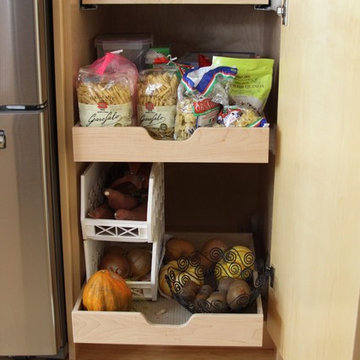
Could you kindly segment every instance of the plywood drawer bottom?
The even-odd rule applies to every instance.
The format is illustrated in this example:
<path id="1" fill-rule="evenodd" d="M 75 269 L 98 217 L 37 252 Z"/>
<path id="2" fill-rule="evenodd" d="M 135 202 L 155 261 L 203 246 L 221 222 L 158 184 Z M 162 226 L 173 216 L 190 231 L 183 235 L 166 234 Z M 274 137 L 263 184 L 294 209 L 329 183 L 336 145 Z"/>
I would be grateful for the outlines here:
<path id="1" fill-rule="evenodd" d="M 262 346 L 264 321 L 261 300 L 260 296 L 257 300 L 255 313 L 237 314 L 192 314 L 175 301 L 161 298 L 154 302 L 146 301 L 134 301 L 133 311 L 125 312 L 86 311 L 81 308 L 81 294 L 72 312 L 72 320 L 74 343 L 146 345 L 179 345 L 202 346 L 224 346 L 253 347 Z"/>

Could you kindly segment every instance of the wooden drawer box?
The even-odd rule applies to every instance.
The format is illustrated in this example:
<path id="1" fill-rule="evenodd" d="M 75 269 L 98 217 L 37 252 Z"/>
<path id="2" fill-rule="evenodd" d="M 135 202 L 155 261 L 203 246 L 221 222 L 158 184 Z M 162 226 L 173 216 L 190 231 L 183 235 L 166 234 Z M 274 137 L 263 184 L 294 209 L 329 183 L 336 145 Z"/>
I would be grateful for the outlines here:
<path id="1" fill-rule="evenodd" d="M 78 125 L 73 127 L 74 161 L 87 162 L 119 162 L 123 161 L 132 162 L 197 162 L 252 163 L 267 163 L 269 158 L 269 128 L 198 128 L 189 139 L 183 141 L 167 140 L 156 140 L 150 137 L 145 128 L 139 127 L 82 127 Z"/>
<path id="2" fill-rule="evenodd" d="M 163 345 L 192 345 L 252 347 L 262 346 L 263 330 L 263 316 L 261 298 L 257 298 L 257 313 L 251 314 L 193 314 L 190 318 L 186 311 L 173 300 L 161 299 L 155 302 L 139 301 L 139 311 L 125 312 L 103 312 L 82 310 L 80 295 L 72 312 L 73 332 L 73 339 L 75 343 L 120 344 Z M 148 315 L 157 322 L 162 315 L 169 323 L 153 323 L 149 320 Z"/>
<path id="3" fill-rule="evenodd" d="M 260 295 L 256 300 L 256 305 L 253 313 L 219 313 L 215 314 L 203 313 L 192 314 L 173 299 L 166 299 L 160 296 L 157 301 L 133 301 L 133 311 L 126 312 L 87 311 L 82 309 L 81 293 L 72 312 L 73 339 L 75 343 L 121 344 L 162 345 L 222 346 L 253 347 L 262 346 L 264 321 L 261 299 Z M 252 242 L 251 234 L 240 234 L 241 244 L 251 247 Z M 200 243 L 211 235 L 202 233 L 200 237 L 195 239 Z M 234 234 L 221 234 L 226 239 L 234 238 Z M 183 235 L 177 233 L 176 236 Z M 210 234 L 215 236 L 220 234 Z"/>

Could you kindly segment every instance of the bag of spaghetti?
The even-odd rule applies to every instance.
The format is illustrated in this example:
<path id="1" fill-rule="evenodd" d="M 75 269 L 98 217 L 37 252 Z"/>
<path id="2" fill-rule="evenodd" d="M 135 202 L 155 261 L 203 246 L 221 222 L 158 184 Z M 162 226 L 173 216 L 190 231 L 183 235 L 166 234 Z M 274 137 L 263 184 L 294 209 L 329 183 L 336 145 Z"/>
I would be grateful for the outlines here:
<path id="1" fill-rule="evenodd" d="M 107 54 L 90 65 L 80 68 L 77 81 L 77 92 L 80 122 L 80 126 L 128 126 L 135 125 L 136 115 L 136 92 L 138 75 L 138 71 L 135 65 L 129 60 L 115 52 Z"/>
<path id="2" fill-rule="evenodd" d="M 151 136 L 156 139 L 173 139 L 176 110 L 178 80 L 176 67 L 164 66 L 165 67 L 144 70 L 140 72 L 139 76 L 137 109 L 138 123 L 142 126 L 147 129 Z"/>
<path id="3" fill-rule="evenodd" d="M 230 85 L 236 76 L 237 70 L 236 68 L 224 66 L 208 66 L 187 71 L 183 76 L 180 84 L 178 88 L 178 93 L 177 112 L 175 124 L 175 131 L 174 138 L 177 140 L 186 140 L 192 135 L 197 128 L 202 127 L 210 127 L 215 126 L 219 112 L 223 106 L 229 105 L 229 99 L 228 94 Z"/>

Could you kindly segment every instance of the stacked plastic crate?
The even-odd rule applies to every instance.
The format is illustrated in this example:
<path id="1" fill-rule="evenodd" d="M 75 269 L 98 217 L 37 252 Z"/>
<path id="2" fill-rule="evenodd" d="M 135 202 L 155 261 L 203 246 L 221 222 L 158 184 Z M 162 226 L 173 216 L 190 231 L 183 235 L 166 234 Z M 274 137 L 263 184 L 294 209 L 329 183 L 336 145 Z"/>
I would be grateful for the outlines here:
<path id="1" fill-rule="evenodd" d="M 93 219 L 88 216 L 89 211 L 93 210 L 104 201 L 104 190 L 106 173 L 111 164 L 105 163 L 91 163 L 81 177 L 81 222 L 84 245 L 86 273 L 87 279 L 98 270 L 99 264 L 104 254 L 105 249 L 114 245 L 119 245 L 127 251 L 135 247 L 145 248 L 151 251 L 151 271 L 146 278 L 138 281 L 126 280 L 133 294 L 134 299 L 157 300 L 158 286 L 158 274 L 161 250 L 165 227 L 164 212 L 164 169 L 162 163 L 153 163 L 150 171 L 147 201 L 147 221 L 137 221 L 106 219 Z"/>

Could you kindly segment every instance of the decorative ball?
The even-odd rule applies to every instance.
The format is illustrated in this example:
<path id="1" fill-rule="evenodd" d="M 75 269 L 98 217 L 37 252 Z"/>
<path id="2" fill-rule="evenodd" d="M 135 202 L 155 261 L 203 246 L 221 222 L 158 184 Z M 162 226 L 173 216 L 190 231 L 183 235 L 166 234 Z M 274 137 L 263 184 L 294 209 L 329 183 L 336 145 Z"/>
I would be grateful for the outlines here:
<path id="1" fill-rule="evenodd" d="M 159 285 L 160 289 L 165 295 L 172 296 L 171 291 L 177 294 L 181 294 L 182 289 L 186 282 L 191 281 L 197 285 L 202 286 L 204 282 L 204 274 L 203 270 L 201 266 L 194 266 L 191 262 L 191 258 L 179 258 L 181 259 L 171 261 L 160 269 L 159 278 Z M 166 279 L 167 277 L 170 283 L 171 289 L 170 288 L 168 282 Z"/>
<path id="2" fill-rule="evenodd" d="M 217 280 L 224 278 L 232 278 L 236 279 L 238 278 L 246 280 L 250 278 L 254 269 L 255 257 L 252 251 L 247 247 L 238 245 L 231 248 L 225 252 L 224 256 L 215 266 L 215 276 Z"/>

